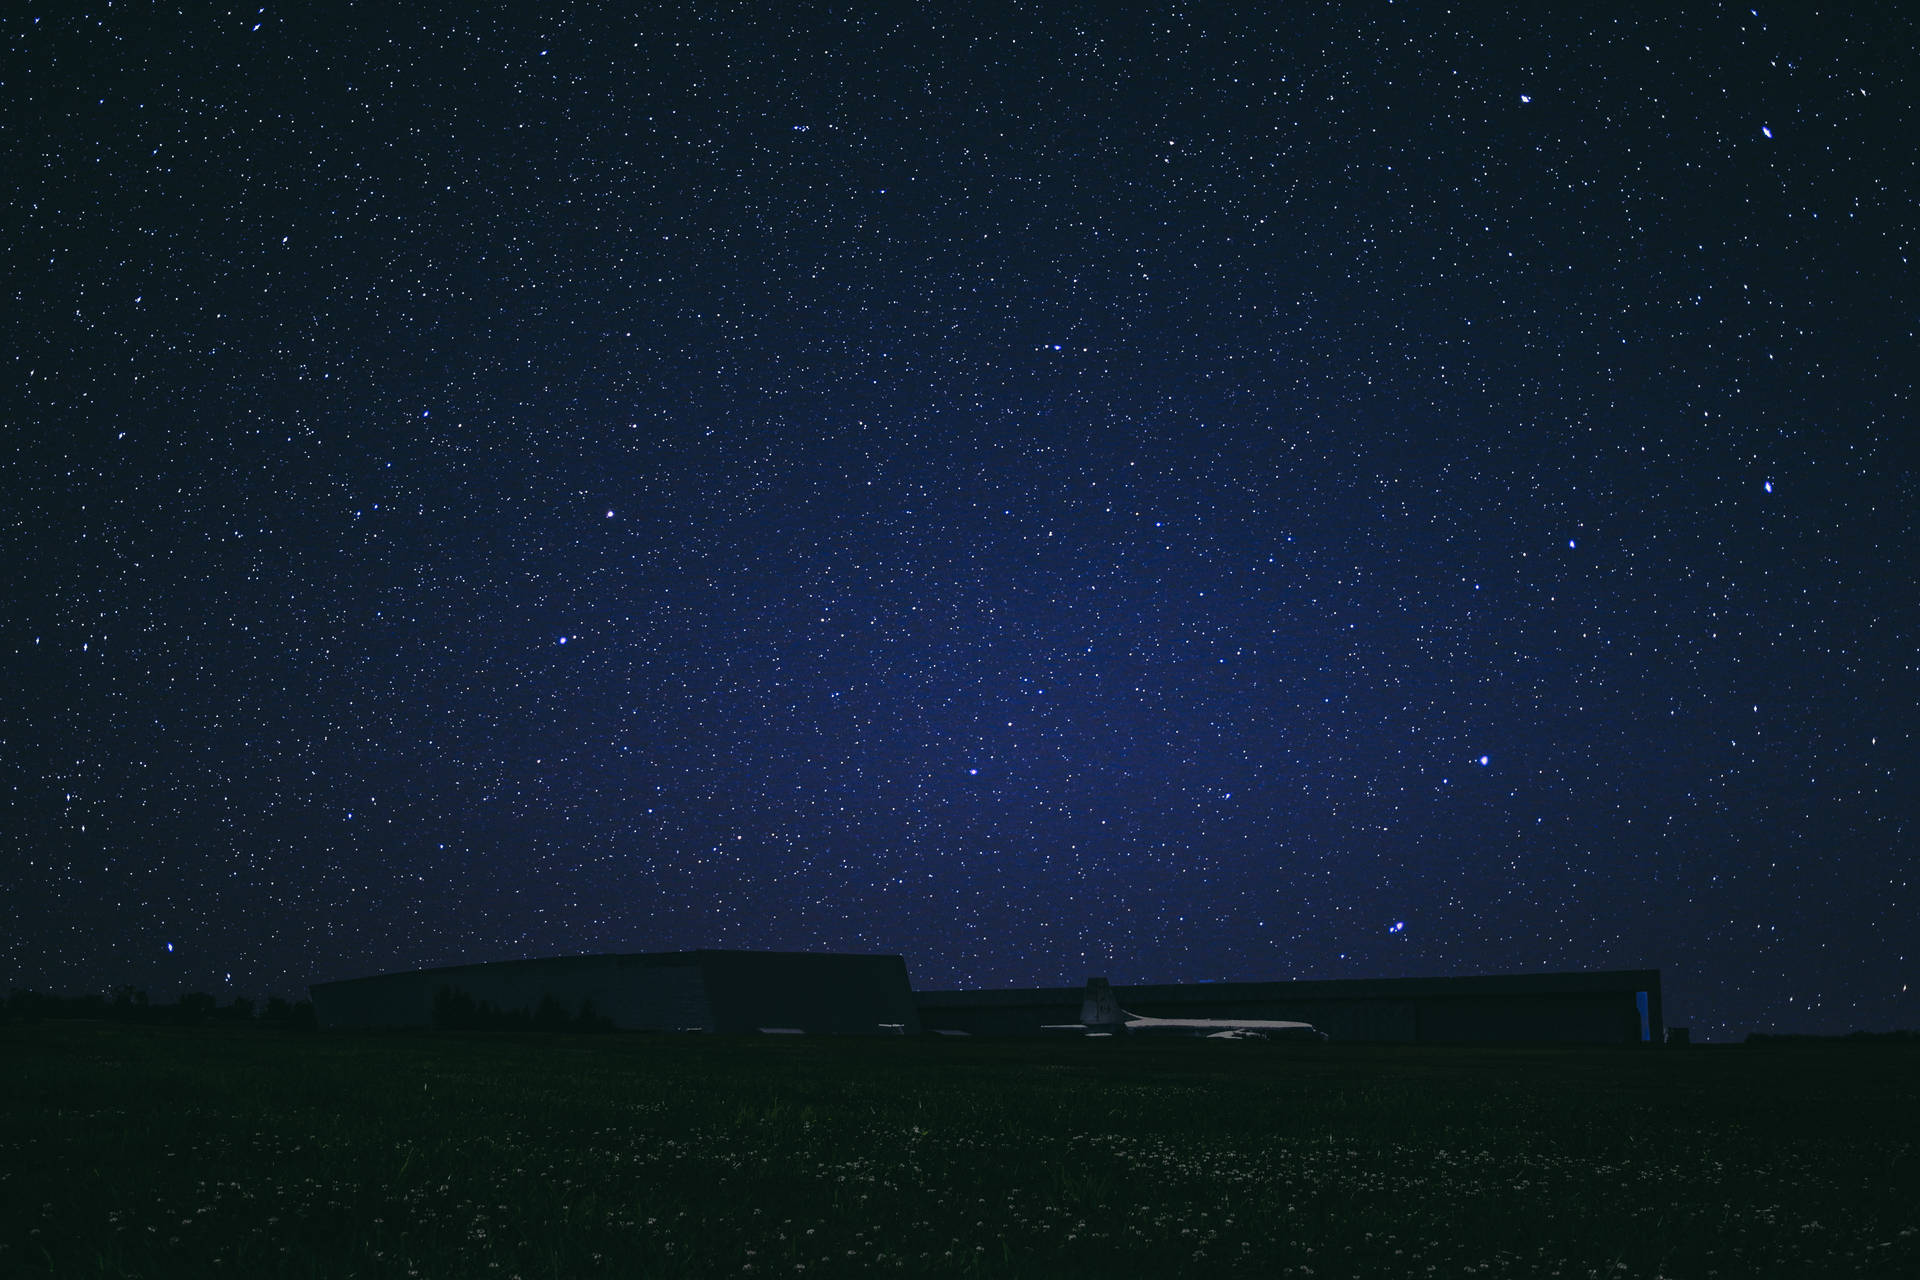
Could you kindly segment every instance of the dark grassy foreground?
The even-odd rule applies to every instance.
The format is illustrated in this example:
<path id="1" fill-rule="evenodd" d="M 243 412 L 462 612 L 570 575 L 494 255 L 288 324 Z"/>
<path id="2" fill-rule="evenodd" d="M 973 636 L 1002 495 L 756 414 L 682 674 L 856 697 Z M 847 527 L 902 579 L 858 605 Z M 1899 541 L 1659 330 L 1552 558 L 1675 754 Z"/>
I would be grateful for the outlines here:
<path id="1" fill-rule="evenodd" d="M 1621 1051 L 1431 1050 L 1209 1043 L 732 1040 L 664 1035 L 565 1039 L 338 1035 L 51 1024 L 0 1030 L 0 1275 L 304 1276 L 903 1275 L 1725 1276 L 1920 1275 L 1920 1055 L 1908 1048 Z"/>

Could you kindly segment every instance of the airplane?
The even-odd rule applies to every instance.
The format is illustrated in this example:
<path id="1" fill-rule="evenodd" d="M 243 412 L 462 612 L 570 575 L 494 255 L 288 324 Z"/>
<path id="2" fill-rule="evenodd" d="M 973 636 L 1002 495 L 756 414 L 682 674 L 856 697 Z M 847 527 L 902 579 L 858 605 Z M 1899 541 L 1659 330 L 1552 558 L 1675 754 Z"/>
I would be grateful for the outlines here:
<path id="1" fill-rule="evenodd" d="M 1051 1024 L 1042 1029 L 1058 1031 L 1076 1031 L 1090 1037 L 1112 1036 L 1116 1034 L 1178 1036 L 1226 1040 L 1285 1040 L 1323 1042 L 1329 1037 L 1309 1023 L 1296 1021 L 1240 1019 L 1159 1018 L 1136 1015 L 1120 1008 L 1107 978 L 1089 978 L 1084 992 L 1080 1023 Z"/>

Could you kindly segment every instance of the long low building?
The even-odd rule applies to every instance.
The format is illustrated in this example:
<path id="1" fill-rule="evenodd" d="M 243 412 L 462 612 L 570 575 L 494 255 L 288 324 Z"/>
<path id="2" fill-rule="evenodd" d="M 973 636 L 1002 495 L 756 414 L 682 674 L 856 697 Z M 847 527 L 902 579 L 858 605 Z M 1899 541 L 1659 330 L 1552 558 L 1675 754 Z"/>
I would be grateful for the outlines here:
<path id="1" fill-rule="evenodd" d="M 689 952 L 571 956 L 468 965 L 316 983 L 311 988 L 317 1023 L 324 1028 L 531 1026 L 558 1029 L 679 1030 L 739 1034 L 759 1032 L 856 1035 L 917 1033 L 921 1028 L 904 961 L 898 956 L 702 950 Z"/>
<path id="2" fill-rule="evenodd" d="M 1113 988 L 1123 1009 L 1146 1017 L 1309 1021 L 1336 1042 L 1657 1044 L 1664 1038 L 1659 970 L 1622 971 L 1431 978 L 1144 985 Z M 1042 1035 L 1045 1028 L 1079 1021 L 1083 987 L 918 992 L 920 1023 L 929 1031 L 992 1036 Z"/>

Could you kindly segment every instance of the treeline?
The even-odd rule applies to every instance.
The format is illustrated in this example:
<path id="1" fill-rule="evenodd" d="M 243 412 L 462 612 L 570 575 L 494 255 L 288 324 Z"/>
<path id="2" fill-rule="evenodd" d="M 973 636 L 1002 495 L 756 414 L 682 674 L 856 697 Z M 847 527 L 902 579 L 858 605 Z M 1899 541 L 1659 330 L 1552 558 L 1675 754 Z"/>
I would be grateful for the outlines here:
<path id="1" fill-rule="evenodd" d="M 578 1033 L 612 1031 L 612 1021 L 598 1014 L 590 998 L 583 1000 L 577 1010 L 571 1009 L 550 993 L 545 995 L 536 1009 L 498 1009 L 484 999 L 476 1001 L 469 993 L 443 984 L 435 994 L 433 1005 L 433 1026 L 446 1030 L 498 1030 Z"/>
<path id="2" fill-rule="evenodd" d="M 151 1003 L 146 991 L 123 985 L 107 994 L 95 993 L 67 997 L 13 988 L 0 1006 L 0 1023 L 35 1023 L 53 1020 L 98 1020 L 184 1026 L 223 1025 L 250 1025 L 291 1030 L 310 1030 L 315 1024 L 311 1001 L 290 1001 L 272 996 L 262 1006 L 242 996 L 223 1005 L 212 995 L 200 992 L 186 993 L 173 1003 Z"/>

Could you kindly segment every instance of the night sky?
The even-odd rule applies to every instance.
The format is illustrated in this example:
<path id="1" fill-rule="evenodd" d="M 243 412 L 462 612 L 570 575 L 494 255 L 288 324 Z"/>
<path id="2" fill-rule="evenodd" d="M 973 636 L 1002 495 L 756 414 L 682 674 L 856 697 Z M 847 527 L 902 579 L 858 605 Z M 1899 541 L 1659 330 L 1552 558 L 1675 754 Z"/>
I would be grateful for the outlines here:
<path id="1" fill-rule="evenodd" d="M 341 5 L 295 10 L 35 0 L 2 16 L 0 617 L 0 981 L 15 988 L 302 995 L 307 982 L 401 968 L 564 953 L 729 947 L 899 952 L 918 987 L 1385 977 L 1658 966 L 1671 1020 L 1703 1037 L 1920 1025 L 1916 420 L 1920 32 L 1909 6 L 1599 8 L 1417 4 L 909 5 Z"/>

